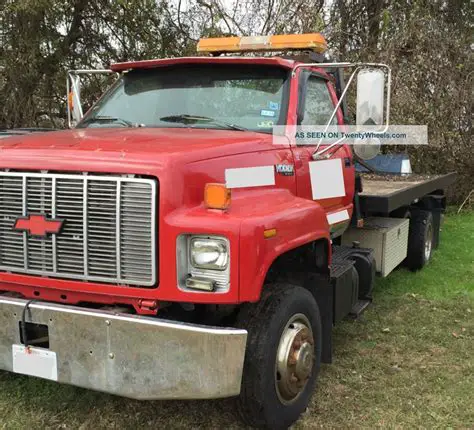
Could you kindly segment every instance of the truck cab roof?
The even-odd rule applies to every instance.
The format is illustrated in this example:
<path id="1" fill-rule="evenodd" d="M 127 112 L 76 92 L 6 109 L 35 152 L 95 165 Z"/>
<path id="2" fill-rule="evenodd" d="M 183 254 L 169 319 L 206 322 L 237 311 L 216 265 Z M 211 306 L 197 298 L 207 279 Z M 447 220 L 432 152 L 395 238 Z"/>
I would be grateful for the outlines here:
<path id="1" fill-rule="evenodd" d="M 116 63 L 111 65 L 110 69 L 115 72 L 123 72 L 132 69 L 146 69 L 170 66 L 184 64 L 234 64 L 239 65 L 243 64 L 254 65 L 261 65 L 276 66 L 292 70 L 299 62 L 292 59 L 277 57 L 235 56 L 223 56 L 219 57 L 205 56 L 196 56 L 192 57 L 184 57 L 146 60 Z"/>

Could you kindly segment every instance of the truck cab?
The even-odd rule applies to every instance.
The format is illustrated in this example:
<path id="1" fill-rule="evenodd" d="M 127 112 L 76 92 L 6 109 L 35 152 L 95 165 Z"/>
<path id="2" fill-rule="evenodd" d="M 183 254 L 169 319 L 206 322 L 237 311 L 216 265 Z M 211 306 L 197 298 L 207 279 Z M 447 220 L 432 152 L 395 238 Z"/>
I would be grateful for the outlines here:
<path id="1" fill-rule="evenodd" d="M 303 49 L 322 53 L 327 45 L 320 34 L 257 38 L 203 39 L 198 47 L 205 56 L 118 63 L 109 68 L 119 78 L 83 117 L 77 73 L 71 81 L 70 114 L 74 127 L 68 130 L 14 137 L 0 141 L 0 323 L 6 328 L 0 339 L 0 365 L 2 369 L 139 399 L 236 397 L 236 411 L 249 425 L 285 428 L 295 422 L 309 403 L 321 361 L 331 362 L 331 328 L 341 317 L 360 312 L 370 303 L 378 256 L 378 238 L 371 247 L 364 242 L 363 221 L 376 215 L 399 220 L 397 240 L 409 242 L 409 216 L 418 227 L 420 211 L 431 224 L 431 245 L 436 227 L 428 209 L 443 209 L 443 182 L 424 189 L 425 195 L 398 202 L 405 213 L 397 218 L 366 206 L 352 148 L 343 142 L 299 145 L 295 138 L 295 127 L 315 124 L 344 125 L 343 86 L 334 71 L 338 66 L 273 56 L 228 56 L 221 53 Z M 429 234 L 426 230 L 413 246 L 425 250 Z M 408 255 L 402 244 L 396 266 Z M 380 69 L 379 65 L 354 65 L 359 69 Z M 422 264 L 431 257 L 431 247 Z"/>

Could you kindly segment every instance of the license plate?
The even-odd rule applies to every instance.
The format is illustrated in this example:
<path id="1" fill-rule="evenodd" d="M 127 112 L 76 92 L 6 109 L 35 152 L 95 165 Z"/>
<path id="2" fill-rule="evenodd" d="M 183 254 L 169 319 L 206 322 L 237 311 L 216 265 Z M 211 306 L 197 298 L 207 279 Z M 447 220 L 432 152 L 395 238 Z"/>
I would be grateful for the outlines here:
<path id="1" fill-rule="evenodd" d="M 12 345 L 13 365 L 13 372 L 42 378 L 56 381 L 58 380 L 57 363 L 56 353 L 42 348 L 28 347 L 27 348 L 23 345 Z"/>

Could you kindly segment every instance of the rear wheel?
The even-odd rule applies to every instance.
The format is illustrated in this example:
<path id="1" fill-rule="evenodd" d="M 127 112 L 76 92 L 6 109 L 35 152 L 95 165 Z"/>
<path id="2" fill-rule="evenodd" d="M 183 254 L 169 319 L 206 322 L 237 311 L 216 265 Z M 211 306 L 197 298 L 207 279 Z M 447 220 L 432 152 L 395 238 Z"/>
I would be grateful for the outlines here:
<path id="1" fill-rule="evenodd" d="M 237 411 L 244 422 L 250 426 L 278 429 L 286 428 L 296 421 L 308 406 L 314 387 L 321 361 L 321 325 L 319 309 L 313 295 L 307 290 L 298 286 L 280 284 L 268 285 L 259 303 L 246 306 L 240 312 L 238 326 L 248 330 L 248 339 L 241 393 L 236 400 Z"/>
<path id="2" fill-rule="evenodd" d="M 432 257 L 434 238 L 434 230 L 433 217 L 430 211 L 420 210 L 412 214 L 410 221 L 408 247 L 407 257 L 405 263 L 409 269 L 415 271 L 420 269 L 426 265 Z"/>

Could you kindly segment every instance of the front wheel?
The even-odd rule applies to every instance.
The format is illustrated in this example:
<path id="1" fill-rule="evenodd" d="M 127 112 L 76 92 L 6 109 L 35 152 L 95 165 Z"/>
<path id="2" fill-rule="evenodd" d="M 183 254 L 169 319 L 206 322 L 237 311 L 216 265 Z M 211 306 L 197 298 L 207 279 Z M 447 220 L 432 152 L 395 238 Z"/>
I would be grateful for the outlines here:
<path id="1" fill-rule="evenodd" d="M 245 423 L 252 426 L 283 430 L 293 424 L 306 409 L 314 389 L 321 361 L 321 324 L 319 308 L 312 294 L 302 287 L 284 284 L 267 285 L 259 303 L 244 306 L 239 315 L 238 326 L 248 330 L 248 337 L 241 393 L 237 400 L 237 411 Z"/>

